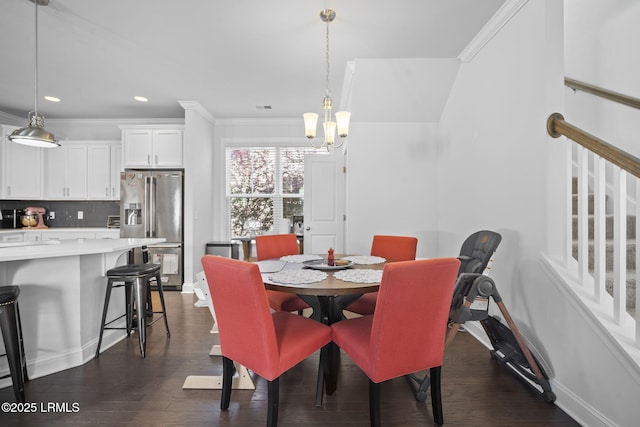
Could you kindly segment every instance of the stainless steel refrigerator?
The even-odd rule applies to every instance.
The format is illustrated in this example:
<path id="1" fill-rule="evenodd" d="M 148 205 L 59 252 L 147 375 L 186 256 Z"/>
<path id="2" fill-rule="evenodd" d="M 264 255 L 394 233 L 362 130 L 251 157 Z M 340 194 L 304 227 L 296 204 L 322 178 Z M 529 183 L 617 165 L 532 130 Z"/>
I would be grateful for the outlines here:
<path id="1" fill-rule="evenodd" d="M 181 290 L 183 282 L 183 182 L 184 172 L 180 170 L 158 170 L 126 169 L 121 175 L 120 232 L 120 236 L 124 238 L 139 237 L 152 237 L 165 238 L 167 242 L 148 246 L 150 262 L 161 265 L 163 289 L 174 289 Z M 136 263 L 142 262 L 141 254 L 137 253 L 134 259 Z"/>

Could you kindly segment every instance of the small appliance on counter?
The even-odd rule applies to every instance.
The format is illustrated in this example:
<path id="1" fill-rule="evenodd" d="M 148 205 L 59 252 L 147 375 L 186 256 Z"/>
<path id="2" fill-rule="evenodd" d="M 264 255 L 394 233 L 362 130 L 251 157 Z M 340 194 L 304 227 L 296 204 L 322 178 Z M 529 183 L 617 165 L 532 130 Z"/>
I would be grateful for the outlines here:
<path id="1" fill-rule="evenodd" d="M 40 207 L 28 207 L 24 209 L 24 213 L 22 216 L 21 222 L 24 228 L 45 229 L 49 227 L 44 223 L 44 215 L 46 212 L 46 208 Z"/>
<path id="2" fill-rule="evenodd" d="M 17 229 L 22 228 L 21 218 L 24 214 L 24 209 L 0 209 L 0 228 L 5 229 Z"/>
<path id="3" fill-rule="evenodd" d="M 118 215 L 108 215 L 107 220 L 107 228 L 111 229 L 112 228 L 120 228 L 120 216 Z"/>

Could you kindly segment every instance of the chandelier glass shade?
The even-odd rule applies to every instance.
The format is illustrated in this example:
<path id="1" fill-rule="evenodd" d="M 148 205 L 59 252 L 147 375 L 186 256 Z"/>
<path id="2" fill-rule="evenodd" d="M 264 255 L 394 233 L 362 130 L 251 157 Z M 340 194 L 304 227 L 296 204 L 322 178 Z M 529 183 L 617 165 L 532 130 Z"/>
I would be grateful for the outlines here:
<path id="1" fill-rule="evenodd" d="M 27 127 L 17 129 L 7 137 L 12 142 L 36 147 L 47 148 L 51 148 L 60 146 L 54 134 L 44 129 L 44 117 L 38 113 L 37 109 L 38 101 L 38 5 L 48 5 L 49 0 L 28 0 L 34 3 L 35 9 L 35 106 L 34 111 L 29 112 L 29 122 Z"/>
<path id="2" fill-rule="evenodd" d="M 305 129 L 305 136 L 310 140 L 312 145 L 317 148 L 324 146 L 337 148 L 341 147 L 349 132 L 350 111 L 340 111 L 332 114 L 333 103 L 330 92 L 329 78 L 330 74 L 329 39 L 329 24 L 335 19 L 336 13 L 330 9 L 325 9 L 320 12 L 320 16 L 323 22 L 327 23 L 326 34 L 326 77 L 325 96 L 323 100 L 324 118 L 323 127 L 324 135 L 324 139 L 320 145 L 314 144 L 316 133 L 319 114 L 311 112 L 303 114 Z M 336 130 L 340 139 L 339 143 L 335 142 Z"/>

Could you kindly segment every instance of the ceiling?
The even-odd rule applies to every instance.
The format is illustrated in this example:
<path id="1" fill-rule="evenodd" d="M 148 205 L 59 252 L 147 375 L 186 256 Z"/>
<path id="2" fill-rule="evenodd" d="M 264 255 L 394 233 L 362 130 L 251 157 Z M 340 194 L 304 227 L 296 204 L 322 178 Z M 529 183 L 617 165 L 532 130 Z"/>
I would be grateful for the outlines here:
<path id="1" fill-rule="evenodd" d="M 434 58 L 456 58 L 506 0 L 332 0 L 179 0 L 49 0 L 49 5 L 38 8 L 38 93 L 38 111 L 49 119 L 183 118 L 184 111 L 177 101 L 197 101 L 216 118 L 296 118 L 306 111 L 320 112 L 325 82 L 325 24 L 318 15 L 323 8 L 335 9 L 337 17 L 330 25 L 330 83 L 335 106 L 339 102 L 348 61 L 369 60 Z M 33 110 L 35 90 L 35 6 L 28 0 L 1 0 L 0 5 L 0 50 L 3 60 L 0 69 L 0 111 L 21 117 Z M 54 103 L 40 99 L 46 95 L 56 96 L 63 101 Z M 150 102 L 142 103 L 132 100 L 137 94 L 147 97 Z M 359 80 L 357 68 L 353 80 Z"/>

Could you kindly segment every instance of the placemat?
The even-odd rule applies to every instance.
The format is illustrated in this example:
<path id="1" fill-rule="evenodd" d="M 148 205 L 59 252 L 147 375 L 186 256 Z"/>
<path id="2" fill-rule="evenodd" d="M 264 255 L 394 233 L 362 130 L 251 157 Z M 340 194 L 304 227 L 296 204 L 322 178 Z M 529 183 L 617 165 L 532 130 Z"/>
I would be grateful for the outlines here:
<path id="1" fill-rule="evenodd" d="M 327 273 L 321 271 L 305 269 L 297 269 L 293 270 L 285 270 L 269 275 L 269 280 L 275 283 L 290 284 L 299 284 L 319 282 L 327 278 Z"/>
<path id="2" fill-rule="evenodd" d="M 367 265 L 380 264 L 385 262 L 386 260 L 385 258 L 376 256 L 359 256 L 350 256 L 344 257 L 341 259 L 349 260 L 353 262 L 354 264 Z"/>
<path id="3" fill-rule="evenodd" d="M 348 270 L 344 270 L 338 271 L 334 273 L 334 277 L 341 280 L 349 282 L 362 283 L 380 283 L 382 276 L 382 270 L 353 269 Z"/>
<path id="4" fill-rule="evenodd" d="M 295 263 L 303 263 L 304 261 L 313 260 L 317 260 L 322 259 L 322 257 L 318 255 L 313 255 L 301 254 L 299 255 L 291 255 L 283 256 L 279 259 L 282 261 L 290 262 Z"/>

